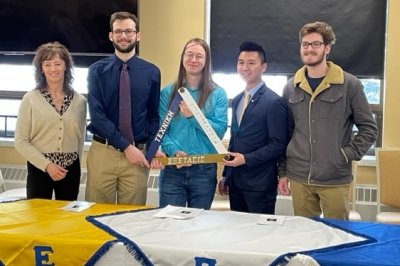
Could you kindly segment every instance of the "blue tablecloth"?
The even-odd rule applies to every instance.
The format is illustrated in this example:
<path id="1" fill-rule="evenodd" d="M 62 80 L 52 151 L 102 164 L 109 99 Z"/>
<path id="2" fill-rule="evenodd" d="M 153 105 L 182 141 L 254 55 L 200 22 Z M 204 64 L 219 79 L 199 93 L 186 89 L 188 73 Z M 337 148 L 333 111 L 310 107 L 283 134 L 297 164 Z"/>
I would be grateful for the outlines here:
<path id="1" fill-rule="evenodd" d="M 372 238 L 375 241 L 359 246 L 355 246 L 337 250 L 330 250 L 322 252 L 309 252 L 308 254 L 316 260 L 322 265 L 327 266 L 335 265 L 346 266 L 379 266 L 400 266 L 400 225 L 394 225 L 366 222 L 357 222 L 341 221 L 326 219 L 322 219 L 326 224 L 338 227 L 349 232 L 353 232 L 359 234 Z"/>

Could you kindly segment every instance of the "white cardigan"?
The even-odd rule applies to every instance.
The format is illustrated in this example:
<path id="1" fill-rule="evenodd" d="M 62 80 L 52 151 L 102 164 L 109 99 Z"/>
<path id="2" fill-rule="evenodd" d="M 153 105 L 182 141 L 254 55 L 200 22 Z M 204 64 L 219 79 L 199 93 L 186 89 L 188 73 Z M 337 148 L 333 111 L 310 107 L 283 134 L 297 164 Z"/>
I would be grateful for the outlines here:
<path id="1" fill-rule="evenodd" d="M 26 93 L 23 98 L 20 107 L 16 126 L 14 142 L 15 149 L 32 164 L 43 171 L 50 162 L 42 153 L 67 152 L 78 152 L 81 161 L 85 135 L 87 106 L 85 97 L 75 91 L 74 96 L 66 112 L 62 116 L 51 106 L 41 94 L 39 90 L 35 89 Z"/>

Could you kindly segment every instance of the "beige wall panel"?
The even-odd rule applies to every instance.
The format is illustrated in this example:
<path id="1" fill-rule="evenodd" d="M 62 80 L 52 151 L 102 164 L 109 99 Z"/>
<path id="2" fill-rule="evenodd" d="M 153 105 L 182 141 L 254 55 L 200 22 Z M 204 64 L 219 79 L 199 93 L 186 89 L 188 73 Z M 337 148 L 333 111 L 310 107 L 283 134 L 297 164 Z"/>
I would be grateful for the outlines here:
<path id="1" fill-rule="evenodd" d="M 204 29 L 204 23 L 205 5 L 204 0 L 175 0 L 171 1 L 161 0 L 141 0 L 139 3 L 139 13 L 140 29 L 142 36 L 140 43 L 140 56 L 154 63 L 161 69 L 162 81 L 162 88 L 176 78 L 179 65 L 179 59 L 181 51 L 185 43 L 191 38 L 195 37 L 204 38 L 205 34 Z"/>

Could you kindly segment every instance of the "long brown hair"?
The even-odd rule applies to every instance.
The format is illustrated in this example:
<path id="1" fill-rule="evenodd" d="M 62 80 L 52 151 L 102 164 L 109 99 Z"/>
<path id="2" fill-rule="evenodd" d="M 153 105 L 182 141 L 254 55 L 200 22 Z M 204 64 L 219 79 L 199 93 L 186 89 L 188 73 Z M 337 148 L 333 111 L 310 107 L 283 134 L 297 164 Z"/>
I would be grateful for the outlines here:
<path id="1" fill-rule="evenodd" d="M 212 91 L 217 85 L 212 79 L 211 64 L 211 54 L 210 49 L 207 43 L 203 40 L 199 38 L 193 38 L 188 41 L 185 45 L 183 50 L 182 50 L 179 69 L 178 76 L 177 80 L 173 83 L 173 93 L 171 94 L 170 105 L 172 100 L 176 94 L 179 88 L 183 87 L 185 83 L 186 75 L 186 71 L 183 64 L 184 55 L 189 44 L 197 44 L 204 48 L 205 52 L 205 63 L 204 67 L 202 71 L 202 76 L 199 85 L 198 89 L 200 93 L 200 95 L 197 103 L 200 108 L 204 107 L 206 101 L 208 97 Z"/>

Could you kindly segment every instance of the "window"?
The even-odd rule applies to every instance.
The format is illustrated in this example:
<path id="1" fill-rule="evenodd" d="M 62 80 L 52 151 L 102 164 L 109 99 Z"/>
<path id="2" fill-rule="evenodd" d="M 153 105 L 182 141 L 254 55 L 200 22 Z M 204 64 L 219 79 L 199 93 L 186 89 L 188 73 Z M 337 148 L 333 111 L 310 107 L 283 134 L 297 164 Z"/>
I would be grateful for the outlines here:
<path id="1" fill-rule="evenodd" d="M 33 89 L 35 85 L 35 83 L 33 71 L 34 71 L 33 66 L 29 65 L 0 64 L 0 81 L 1 79 L 0 88 L 0 137 L 7 138 L 13 138 L 15 130 L 19 106 L 24 93 Z M 73 88 L 80 93 L 87 94 L 87 68 L 74 67 L 74 77 Z"/>
<path id="2" fill-rule="evenodd" d="M 35 85 L 33 75 L 33 66 L 0 65 L 0 80 L 2 80 L 0 91 L 0 137 L 7 138 L 13 138 L 15 129 L 20 102 L 24 93 L 32 89 Z M 370 104 L 378 125 L 379 135 L 376 143 L 369 151 L 366 155 L 374 155 L 374 147 L 381 147 L 382 133 L 383 102 L 382 104 L 383 95 L 382 86 L 383 82 L 379 79 L 361 79 L 364 86 L 364 90 Z M 213 77 L 214 81 L 226 90 L 229 99 L 231 100 L 244 89 L 245 84 L 237 74 L 214 73 Z M 87 94 L 87 68 L 74 68 L 74 80 L 73 87 L 79 92 L 83 94 Z M 281 96 L 283 88 L 287 81 L 288 77 L 283 75 L 264 75 L 263 79 L 270 88 Z M 232 109 L 228 108 L 228 129 L 224 137 L 225 140 L 230 138 L 230 126 L 232 115 Z M 88 131 L 87 140 L 91 140 L 91 135 Z M 353 133 L 357 132 L 356 126 Z"/>
<path id="3" fill-rule="evenodd" d="M 382 86 L 382 80 L 378 79 L 360 79 L 363 84 L 365 93 L 369 102 L 379 129 L 379 135 L 376 144 L 368 151 L 367 155 L 374 155 L 374 147 L 381 147 L 381 139 L 383 108 L 382 99 L 383 91 L 381 90 Z M 245 84 L 237 74 L 231 74 L 215 73 L 213 76 L 214 81 L 220 86 L 226 90 L 228 97 L 230 101 L 244 89 Z M 289 77 L 282 75 L 264 75 L 263 79 L 268 87 L 269 87 L 279 95 L 282 95 L 283 89 Z M 232 114 L 232 110 L 229 106 L 228 113 L 228 129 L 223 139 L 230 139 L 230 130 Z M 358 129 L 354 126 L 354 135 Z"/>
<path id="4" fill-rule="evenodd" d="M 360 78 L 378 126 L 379 132 L 376 147 L 380 147 L 382 139 L 383 93 L 384 56 L 385 54 L 387 1 L 381 1 L 367 0 L 363 1 L 353 0 L 338 3 L 327 0 L 307 0 L 299 1 L 295 0 L 281 1 L 267 0 L 263 1 L 253 0 L 231 0 L 228 6 L 224 0 L 209 0 L 209 31 L 210 45 L 213 56 L 213 71 L 224 73 L 225 77 L 219 77 L 223 74 L 215 74 L 215 81 L 226 89 L 230 99 L 244 89 L 242 85 L 238 92 L 236 88 L 241 85 L 237 79 L 230 77 L 230 73 L 236 73 L 235 65 L 238 46 L 244 41 L 254 41 L 263 45 L 267 51 L 268 74 L 279 75 L 285 79 L 293 74 L 302 63 L 298 55 L 299 47 L 298 33 L 301 26 L 308 22 L 317 21 L 326 21 L 332 26 L 337 38 L 335 45 L 329 58 L 344 69 Z M 273 82 L 267 81 L 267 85 L 273 88 Z M 374 150 L 370 149 L 367 155 L 373 155 Z M 296 16 L 289 16 L 284 14 L 296 14 Z M 368 54 L 368 58 L 362 55 Z M 371 49 L 368 53 L 366 49 Z M 341 16 L 337 16 L 340 12 Z"/>
<path id="5" fill-rule="evenodd" d="M 374 147 L 382 147 L 382 137 L 383 115 L 383 80 L 377 79 L 360 79 L 364 87 L 364 91 L 369 102 L 376 122 L 378 127 L 378 137 L 376 142 L 370 149 L 367 153 L 367 155 L 374 155 L 375 153 Z M 356 129 L 353 131 L 356 132 Z"/>
<path id="6" fill-rule="evenodd" d="M 236 74 L 231 74 L 215 73 L 213 76 L 213 80 L 227 92 L 227 95 L 230 102 L 237 95 L 242 92 L 245 86 L 245 82 Z M 279 75 L 264 75 L 263 79 L 269 88 L 276 92 L 278 95 L 282 95 L 283 88 L 287 81 L 287 77 Z M 228 129 L 223 139 L 230 139 L 230 130 L 232 114 L 231 105 L 228 110 Z"/>

